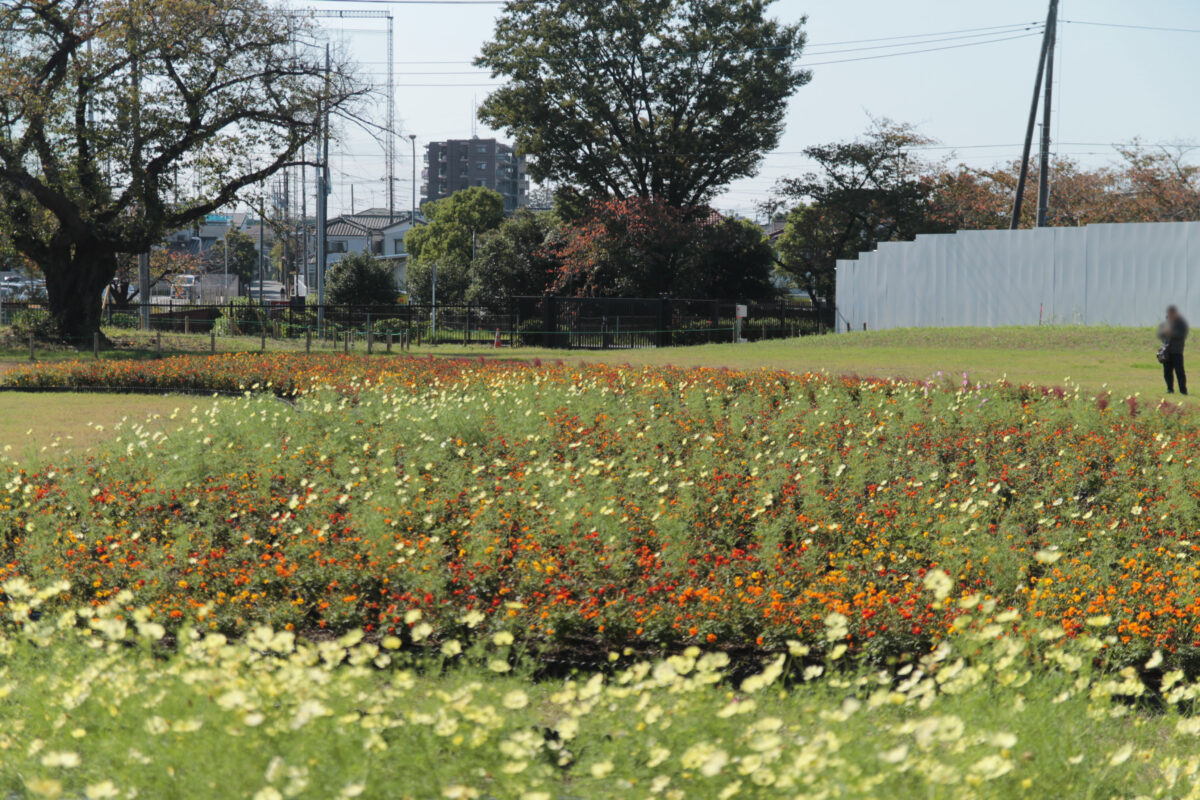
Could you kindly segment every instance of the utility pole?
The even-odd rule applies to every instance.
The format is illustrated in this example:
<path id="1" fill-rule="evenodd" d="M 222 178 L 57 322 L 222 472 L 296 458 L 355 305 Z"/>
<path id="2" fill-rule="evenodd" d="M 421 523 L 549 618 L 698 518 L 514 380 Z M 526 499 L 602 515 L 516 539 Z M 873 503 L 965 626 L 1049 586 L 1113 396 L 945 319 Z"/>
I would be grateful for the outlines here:
<path id="1" fill-rule="evenodd" d="M 1050 17 L 1047 28 L 1048 45 L 1046 49 L 1045 86 L 1039 173 L 1039 185 L 1037 219 L 1037 227 L 1046 227 L 1049 203 L 1050 139 L 1054 66 L 1054 53 L 1056 42 L 1057 12 L 1057 0 L 1051 3 Z"/>
<path id="2" fill-rule="evenodd" d="M 258 272 L 259 294 L 260 305 L 265 305 L 264 269 L 264 258 L 265 254 L 264 249 L 265 209 L 264 200 L 260 198 L 259 240 L 258 257 Z"/>
<path id="3" fill-rule="evenodd" d="M 1057 16 L 1058 0 L 1051 0 L 1044 31 L 1041 51 L 1036 76 L 1034 92 L 1029 115 L 1020 171 L 1010 226 L 1011 231 L 1019 227 L 1025 185 L 1027 181 L 1029 161 L 1037 115 L 1041 88 L 1042 87 L 1050 42 L 1053 35 L 1053 25 Z"/>
<path id="4" fill-rule="evenodd" d="M 317 144 L 318 155 L 317 182 L 316 261 L 316 275 L 318 304 L 317 309 L 318 330 L 323 336 L 324 328 L 326 238 L 327 199 L 328 191 L 328 160 L 329 126 L 328 103 L 326 99 L 318 116 L 318 124 L 321 128 L 321 134 Z M 326 47 L 325 80 L 326 93 L 328 97 L 330 73 L 330 49 L 328 43 Z"/>
<path id="5" fill-rule="evenodd" d="M 301 151 L 301 180 L 300 207 L 301 217 L 300 221 L 301 237 L 301 269 L 303 269 L 306 294 L 309 288 L 309 275 L 307 263 L 308 255 L 307 201 L 307 144 L 303 144 Z"/>

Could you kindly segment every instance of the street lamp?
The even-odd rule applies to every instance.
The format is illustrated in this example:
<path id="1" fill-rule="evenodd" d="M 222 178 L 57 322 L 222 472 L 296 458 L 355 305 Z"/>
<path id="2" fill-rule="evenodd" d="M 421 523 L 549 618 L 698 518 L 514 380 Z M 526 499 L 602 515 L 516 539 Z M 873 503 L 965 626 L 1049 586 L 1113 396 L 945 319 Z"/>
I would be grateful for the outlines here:
<path id="1" fill-rule="evenodd" d="M 410 216 L 410 227 L 414 227 L 416 223 L 417 202 L 416 165 L 415 146 L 416 134 L 409 134 L 412 151 L 412 202 Z"/>

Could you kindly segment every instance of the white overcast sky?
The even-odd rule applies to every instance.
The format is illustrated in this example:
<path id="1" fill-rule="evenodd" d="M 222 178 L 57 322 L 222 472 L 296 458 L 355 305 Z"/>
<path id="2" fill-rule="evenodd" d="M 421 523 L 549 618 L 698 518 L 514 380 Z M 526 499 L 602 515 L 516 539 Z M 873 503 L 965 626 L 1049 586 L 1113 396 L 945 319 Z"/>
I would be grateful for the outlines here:
<path id="1" fill-rule="evenodd" d="M 807 16 L 808 45 L 801 63 L 812 63 L 813 80 L 791 98 L 784 135 L 776 151 L 767 155 L 757 176 L 736 182 L 713 203 L 720 210 L 754 216 L 756 203 L 767 198 L 778 177 L 801 174 L 809 167 L 800 151 L 811 145 L 857 136 L 869 125 L 869 114 L 909 122 L 953 151 L 955 159 L 980 167 L 1019 156 L 1041 38 L 1014 32 L 946 33 L 1044 21 L 1047 0 L 776 0 L 770 13 L 787 22 Z M 1054 150 L 1093 165 L 1113 160 L 1111 145 L 1139 137 L 1148 143 L 1200 141 L 1200 113 L 1194 81 L 1200 67 L 1200 2 L 1192 0 L 1061 0 L 1055 83 Z M 427 141 L 471 136 L 474 104 L 484 98 L 493 82 L 469 63 L 492 31 L 500 5 L 355 4 L 313 1 L 312 9 L 390 10 L 394 18 L 397 124 L 401 132 L 417 134 L 418 183 L 422 147 Z M 350 130 L 331 158 L 334 175 L 331 213 L 349 210 L 352 184 L 357 208 L 387 204 L 381 149 L 364 135 Z M 322 20 L 335 39 L 341 37 L 363 69 L 382 82 L 387 60 L 382 20 Z M 405 138 L 398 143 L 396 208 L 408 209 L 411 195 L 410 144 Z M 820 65 L 824 62 L 951 45 L 954 49 Z M 861 39 L 943 34 L 945 41 L 903 40 L 861 43 Z M 1171 28 L 1151 30 L 1083 23 Z M 478 125 L 479 136 L 504 135 Z"/>

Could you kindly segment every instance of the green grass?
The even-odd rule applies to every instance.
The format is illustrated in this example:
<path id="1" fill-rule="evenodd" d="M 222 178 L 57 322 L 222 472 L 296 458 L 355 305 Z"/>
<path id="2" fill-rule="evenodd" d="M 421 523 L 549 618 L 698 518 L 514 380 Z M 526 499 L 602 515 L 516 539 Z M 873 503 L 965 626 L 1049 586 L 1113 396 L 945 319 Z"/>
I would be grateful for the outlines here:
<path id="1" fill-rule="evenodd" d="M 223 402 L 215 399 L 165 395 L 137 395 L 109 393 L 10 392 L 0 392 L 0 451 L 13 455 L 41 453 L 46 451 L 87 450 L 111 437 L 114 428 L 123 421 L 145 423 L 152 431 L 164 428 L 167 418 L 177 409 L 186 409 L 198 405 L 206 409 L 212 404 Z"/>

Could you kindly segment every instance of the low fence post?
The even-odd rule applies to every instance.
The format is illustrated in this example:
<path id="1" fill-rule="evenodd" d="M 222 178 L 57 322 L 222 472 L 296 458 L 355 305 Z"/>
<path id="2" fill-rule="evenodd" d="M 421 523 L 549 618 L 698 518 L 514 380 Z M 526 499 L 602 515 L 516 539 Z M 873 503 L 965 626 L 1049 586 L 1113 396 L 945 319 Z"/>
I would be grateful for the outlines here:
<path id="1" fill-rule="evenodd" d="M 266 329 L 264 325 L 260 325 L 260 351 L 265 353 L 266 347 Z"/>
<path id="2" fill-rule="evenodd" d="M 542 342 L 544 347 L 549 348 L 553 348 L 553 330 L 557 319 L 556 310 L 556 299 L 553 293 L 544 295 L 542 304 L 543 316 L 542 326 L 543 332 Z"/>
<path id="3" fill-rule="evenodd" d="M 161 358 L 162 354 L 162 346 L 161 329 L 156 332 L 156 356 Z"/>
<path id="4" fill-rule="evenodd" d="M 671 300 L 668 295 L 662 294 L 659 299 L 657 318 L 657 327 L 656 346 L 661 347 L 669 347 L 671 344 L 671 333 L 669 329 L 672 319 Z"/>
<path id="5" fill-rule="evenodd" d="M 471 343 L 470 331 L 471 323 L 471 306 L 468 304 L 466 308 L 465 316 L 464 333 L 463 344 L 468 347 Z"/>
<path id="6" fill-rule="evenodd" d="M 93 352 L 94 358 L 99 359 L 99 354 L 100 336 L 99 332 L 93 332 Z"/>
<path id="7" fill-rule="evenodd" d="M 216 339 L 215 322 L 213 327 L 210 331 L 210 354 L 215 355 L 216 351 Z"/>
<path id="8" fill-rule="evenodd" d="M 345 331 L 343 344 L 344 346 L 344 354 L 348 354 L 350 350 L 350 345 L 351 331 Z"/>
<path id="9" fill-rule="evenodd" d="M 184 335 L 190 335 L 190 318 L 185 311 L 184 322 Z"/>
<path id="10" fill-rule="evenodd" d="M 305 343 L 306 351 L 306 355 L 310 355 L 311 353 L 312 333 L 310 328 L 306 326 L 306 339 Z"/>
<path id="11" fill-rule="evenodd" d="M 33 333 L 30 333 L 28 342 L 29 346 L 29 359 L 31 362 L 36 360 L 35 357 L 35 342 Z"/>
<path id="12" fill-rule="evenodd" d="M 367 356 L 372 355 L 373 351 L 373 331 L 369 327 L 366 334 Z"/>

